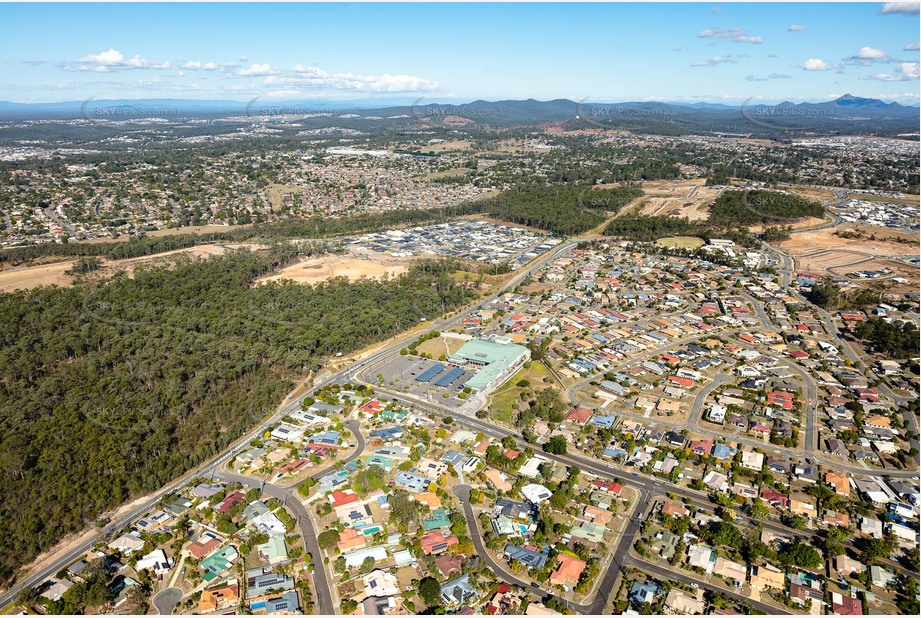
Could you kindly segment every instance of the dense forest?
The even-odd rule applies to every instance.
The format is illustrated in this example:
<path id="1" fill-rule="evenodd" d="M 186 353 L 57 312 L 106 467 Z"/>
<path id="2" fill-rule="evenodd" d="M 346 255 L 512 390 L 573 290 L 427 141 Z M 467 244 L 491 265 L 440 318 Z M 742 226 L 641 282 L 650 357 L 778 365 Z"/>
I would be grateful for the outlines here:
<path id="1" fill-rule="evenodd" d="M 612 220 L 605 228 L 604 234 L 642 242 L 651 242 L 661 238 L 680 235 L 697 236 L 704 239 L 715 238 L 727 238 L 743 245 L 750 245 L 752 240 L 746 226 L 758 224 L 775 224 L 764 231 L 765 240 L 780 240 L 789 236 L 789 228 L 777 224 L 788 220 L 810 216 L 823 217 L 824 206 L 792 195 L 773 191 L 757 190 L 748 191 L 726 190 L 714 203 L 708 219 L 701 221 L 692 221 L 685 217 L 630 215 Z"/>
<path id="2" fill-rule="evenodd" d="M 875 350 L 885 354 L 888 358 L 905 359 L 916 357 L 919 352 L 919 329 L 910 323 L 893 323 L 887 322 L 881 318 L 872 317 L 866 321 L 860 323 L 853 329 L 856 337 L 872 344 Z"/>
<path id="3" fill-rule="evenodd" d="M 705 221 L 691 221 L 685 217 L 630 215 L 614 219 L 605 228 L 602 234 L 640 242 L 651 242 L 661 238 L 676 236 L 696 236 L 706 240 L 713 238 L 723 238 L 732 240 L 741 245 L 746 246 L 752 245 L 754 241 L 746 227 L 732 226 L 720 226 L 712 225 Z"/>
<path id="4" fill-rule="evenodd" d="M 140 266 L 131 278 L 119 273 L 106 283 L 86 279 L 69 288 L 45 287 L 0 296 L 0 318 L 6 326 L 0 334 L 0 566 L 0 577 L 7 580 L 19 567 L 61 539 L 132 496 L 150 492 L 217 453 L 274 409 L 299 376 L 321 367 L 327 357 L 377 342 L 418 322 L 456 308 L 470 298 L 471 292 L 454 284 L 449 274 L 457 265 L 442 261 L 420 261 L 405 275 L 382 281 L 335 279 L 313 287 L 291 284 L 253 285 L 258 277 L 285 263 L 291 253 L 238 251 L 199 261 L 176 255 L 168 266 Z"/>
<path id="5" fill-rule="evenodd" d="M 763 190 L 727 190 L 722 193 L 715 202 L 710 213 L 709 222 L 714 225 L 749 225 L 785 223 L 790 221 L 807 217 L 823 217 L 825 208 L 820 204 L 792 194 Z"/>

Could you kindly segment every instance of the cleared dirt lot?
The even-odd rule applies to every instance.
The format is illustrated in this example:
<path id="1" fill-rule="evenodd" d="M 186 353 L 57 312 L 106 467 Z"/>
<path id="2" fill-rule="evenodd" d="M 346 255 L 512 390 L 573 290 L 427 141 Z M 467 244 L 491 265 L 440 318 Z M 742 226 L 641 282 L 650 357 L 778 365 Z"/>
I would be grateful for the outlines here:
<path id="1" fill-rule="evenodd" d="M 918 255 L 918 242 L 894 242 L 895 238 L 910 239 L 916 241 L 917 237 L 907 233 L 871 226 L 842 225 L 837 227 L 794 234 L 790 240 L 777 243 L 778 247 L 788 252 L 796 258 L 797 271 L 840 276 L 855 270 L 873 270 L 888 268 L 897 276 L 908 279 L 907 284 L 895 284 L 890 290 L 897 293 L 917 291 L 919 283 L 919 268 L 895 258 L 899 256 Z M 861 236 L 857 238 L 845 238 L 835 235 L 835 231 L 850 232 L 859 232 Z M 868 283 L 874 280 L 856 280 L 861 283 Z"/>
<path id="2" fill-rule="evenodd" d="M 720 189 L 705 186 L 706 179 L 697 179 L 673 181 L 669 180 L 649 181 L 643 183 L 642 188 L 645 193 L 644 202 L 638 214 L 654 216 L 669 215 L 679 217 L 686 217 L 692 221 L 703 220 L 709 218 L 709 208 L 719 195 Z"/>
<path id="3" fill-rule="evenodd" d="M 0 272 L 0 292 L 10 292 L 16 290 L 29 289 L 45 285 L 52 285 L 67 286 L 71 285 L 73 278 L 65 273 L 75 263 L 72 261 L 44 265 L 13 269 Z"/>
<path id="4" fill-rule="evenodd" d="M 860 226 L 862 233 L 877 235 L 875 240 L 868 237 L 856 238 L 843 238 L 835 234 L 836 231 L 846 232 L 855 230 L 855 226 L 842 225 L 836 227 L 802 232 L 793 235 L 791 239 L 776 244 L 780 248 L 797 257 L 825 249 L 834 249 L 842 251 L 851 251 L 875 256 L 884 257 L 917 253 L 918 246 L 916 242 L 912 244 L 891 241 L 895 237 L 908 237 L 903 233 L 891 231 L 881 228 L 870 228 L 866 226 Z"/>
<path id="5" fill-rule="evenodd" d="M 344 256 L 323 256 L 309 258 L 287 267 L 275 274 L 261 279 L 261 283 L 280 280 L 288 280 L 298 283 L 305 283 L 312 284 L 324 281 L 334 277 L 344 277 L 354 280 L 362 277 L 378 279 L 388 275 L 392 277 L 408 271 L 409 260 L 391 259 L 383 256 L 366 259 Z"/>
<path id="6" fill-rule="evenodd" d="M 45 285 L 70 286 L 75 278 L 65 273 L 74 265 L 74 260 L 65 261 L 26 267 L 14 268 L 0 272 L 0 292 L 9 292 L 14 290 L 29 289 Z M 223 245 L 207 244 L 148 256 L 118 260 L 102 260 L 103 267 L 93 276 L 106 276 L 115 270 L 126 270 L 130 276 L 138 265 L 154 262 L 169 256 L 184 254 L 196 258 L 204 258 L 222 254 L 229 249 L 248 247 L 254 250 L 264 248 L 260 245 L 233 244 Z"/>

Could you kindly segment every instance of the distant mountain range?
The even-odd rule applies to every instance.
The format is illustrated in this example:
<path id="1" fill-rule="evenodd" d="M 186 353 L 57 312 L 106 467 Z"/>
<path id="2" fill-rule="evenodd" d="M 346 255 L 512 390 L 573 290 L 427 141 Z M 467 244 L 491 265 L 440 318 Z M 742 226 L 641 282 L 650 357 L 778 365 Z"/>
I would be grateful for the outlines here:
<path id="1" fill-rule="evenodd" d="M 703 103 L 690 104 L 655 102 L 600 103 L 562 99 L 547 101 L 527 100 L 487 101 L 479 100 L 468 103 L 423 103 L 424 97 L 411 104 L 395 105 L 376 100 L 344 101 L 274 101 L 255 99 L 251 101 L 166 99 L 73 101 L 29 104 L 0 102 L 0 118 L 7 120 L 69 118 L 120 120 L 159 118 L 219 117 L 236 115 L 279 118 L 295 116 L 346 120 L 351 127 L 363 122 L 411 123 L 432 126 L 471 126 L 508 127 L 556 124 L 568 129 L 589 128 L 612 128 L 664 134 L 682 134 L 700 132 L 751 134 L 806 133 L 876 133 L 882 135 L 917 133 L 921 108 L 844 94 L 835 100 L 817 103 L 795 103 L 786 101 L 775 105 L 753 104 L 750 100 L 738 105 Z"/>

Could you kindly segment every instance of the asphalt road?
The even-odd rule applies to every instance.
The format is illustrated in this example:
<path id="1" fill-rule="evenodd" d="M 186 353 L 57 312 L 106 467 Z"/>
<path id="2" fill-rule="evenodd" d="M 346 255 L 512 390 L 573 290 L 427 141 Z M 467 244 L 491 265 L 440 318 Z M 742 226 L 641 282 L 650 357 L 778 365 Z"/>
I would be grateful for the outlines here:
<path id="1" fill-rule="evenodd" d="M 18 593 L 26 587 L 39 585 L 76 560 L 92 548 L 97 539 L 115 533 L 152 509 L 163 496 L 181 489 L 193 478 L 214 475 L 222 465 L 246 447 L 251 440 L 257 437 L 270 425 L 299 408 L 306 394 L 290 401 L 268 419 L 261 423 L 249 433 L 239 439 L 221 454 L 192 470 L 166 486 L 123 516 L 103 527 L 95 537 L 89 541 L 82 543 L 39 570 L 24 577 L 0 596 L 0 607 L 5 607 L 14 601 Z M 433 329 L 445 328 L 457 323 L 477 310 L 480 305 L 490 302 L 502 294 L 518 285 L 525 278 L 564 251 L 576 246 L 577 241 L 566 241 L 536 259 L 527 267 L 519 271 L 505 286 L 489 297 L 478 301 L 469 308 L 454 316 L 430 323 Z M 327 384 L 347 382 L 354 372 L 371 363 L 397 352 L 416 337 L 409 337 L 358 363 L 336 373 L 315 385 L 317 389 Z"/>
<path id="2" fill-rule="evenodd" d="M 184 596 L 183 589 L 175 587 L 171 587 L 163 590 L 158 593 L 153 597 L 152 603 L 159 615 L 170 615 Z"/>
<path id="3" fill-rule="evenodd" d="M 329 615 L 336 614 L 325 567 L 322 562 L 322 556 L 313 523 L 305 507 L 298 497 L 291 492 L 270 483 L 265 483 L 262 489 L 263 493 L 280 501 L 293 512 L 298 525 L 307 550 L 313 557 L 314 568 L 313 577 L 318 613 L 322 615 Z M 213 477 L 224 482 L 237 482 L 250 487 L 258 487 L 260 483 L 258 479 L 232 473 L 222 470 L 218 470 Z"/>

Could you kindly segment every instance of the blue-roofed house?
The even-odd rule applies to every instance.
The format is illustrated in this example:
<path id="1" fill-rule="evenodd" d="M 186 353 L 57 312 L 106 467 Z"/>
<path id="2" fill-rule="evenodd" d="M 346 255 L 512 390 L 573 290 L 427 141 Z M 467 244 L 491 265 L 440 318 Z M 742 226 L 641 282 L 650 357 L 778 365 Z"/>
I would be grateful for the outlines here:
<path id="1" fill-rule="evenodd" d="M 648 581 L 643 583 L 635 582 L 631 588 L 628 597 L 629 601 L 634 603 L 643 604 L 652 603 L 657 595 L 661 594 L 661 587 L 656 582 Z"/>
<path id="2" fill-rule="evenodd" d="M 589 422 L 594 425 L 604 428 L 610 428 L 614 425 L 616 418 L 612 415 L 596 415 L 598 414 L 592 416 Z"/>
<path id="3" fill-rule="evenodd" d="M 447 464 L 454 466 L 465 461 L 468 457 L 466 455 L 455 450 L 451 449 L 445 453 L 445 455 L 441 457 L 441 461 Z"/>
<path id="4" fill-rule="evenodd" d="M 465 574 L 448 582 L 441 587 L 441 597 L 445 604 L 450 605 L 462 605 L 466 603 L 477 596 L 477 590 L 469 583 L 469 574 Z"/>
<path id="5" fill-rule="evenodd" d="M 714 445 L 711 454 L 714 458 L 721 459 L 725 459 L 734 457 L 737 451 L 737 449 L 728 446 L 724 444 L 718 444 L 720 443 Z"/>
<path id="6" fill-rule="evenodd" d="M 375 430 L 369 433 L 369 437 L 375 437 L 387 441 L 400 438 L 403 434 L 402 428 L 394 426 L 396 427 L 392 427 Z"/>
<path id="7" fill-rule="evenodd" d="M 309 438 L 310 441 L 318 444 L 337 445 L 339 443 L 340 433 L 336 431 L 328 431 L 312 435 Z"/>

